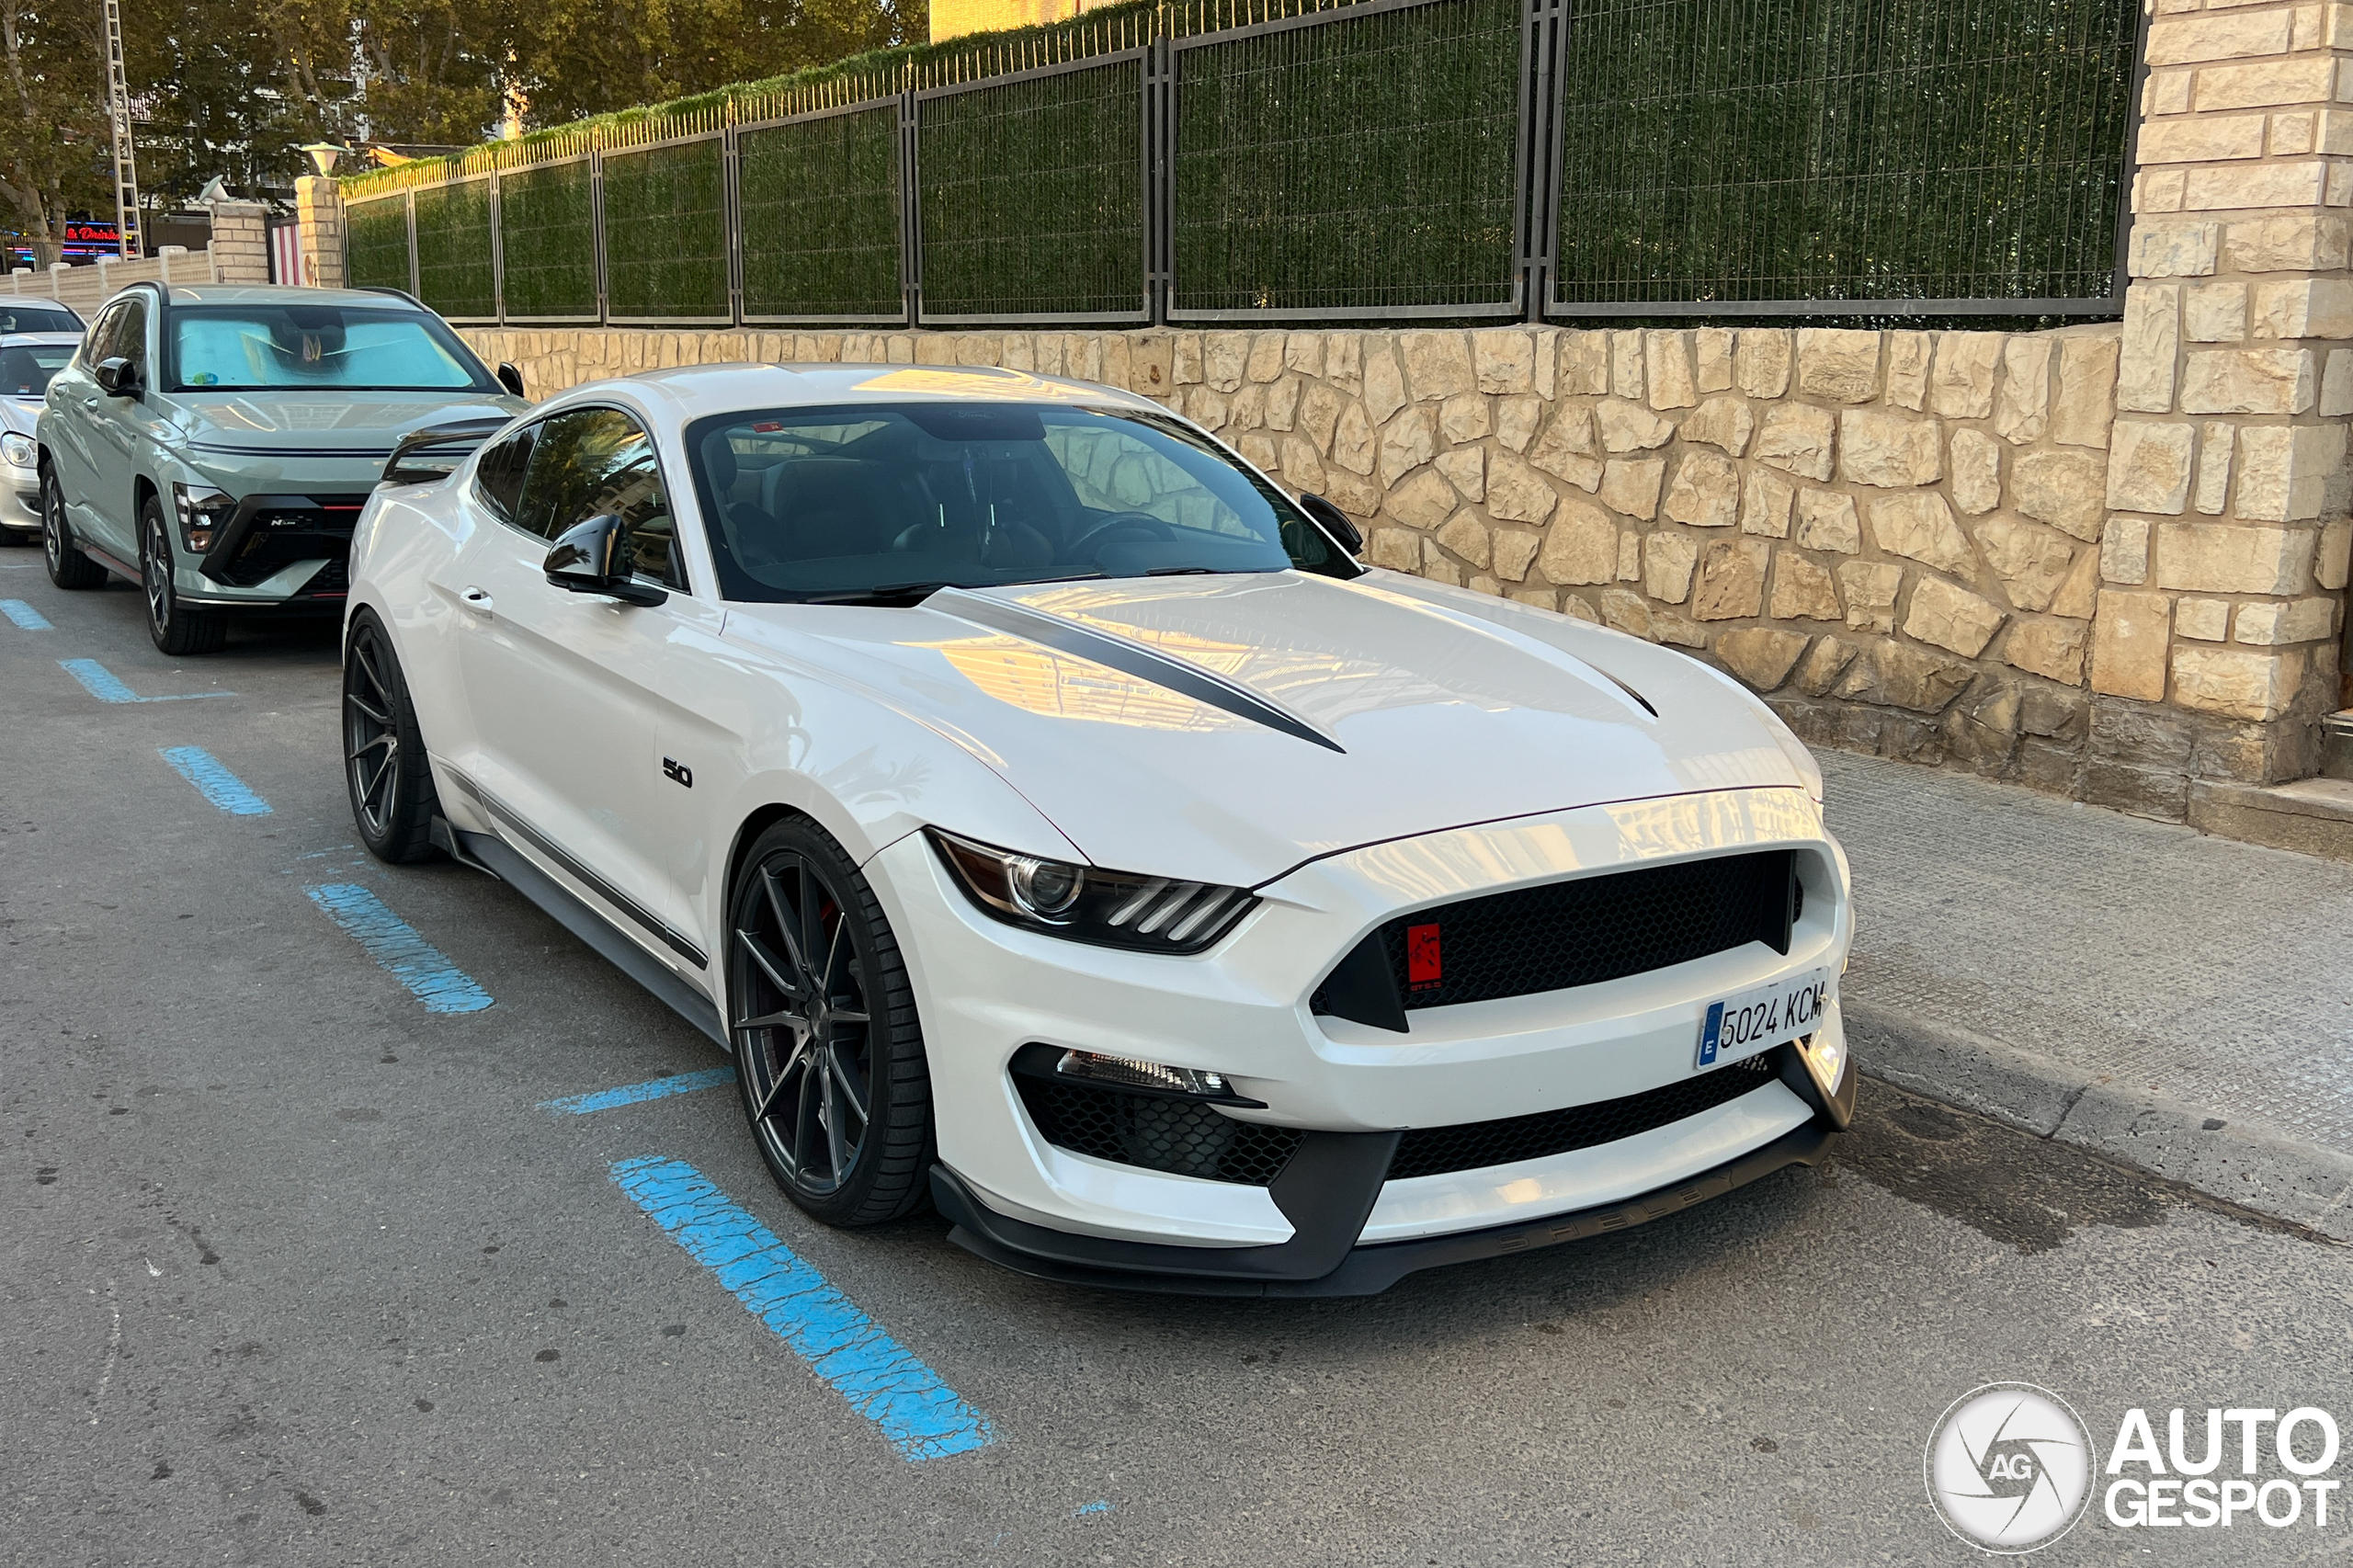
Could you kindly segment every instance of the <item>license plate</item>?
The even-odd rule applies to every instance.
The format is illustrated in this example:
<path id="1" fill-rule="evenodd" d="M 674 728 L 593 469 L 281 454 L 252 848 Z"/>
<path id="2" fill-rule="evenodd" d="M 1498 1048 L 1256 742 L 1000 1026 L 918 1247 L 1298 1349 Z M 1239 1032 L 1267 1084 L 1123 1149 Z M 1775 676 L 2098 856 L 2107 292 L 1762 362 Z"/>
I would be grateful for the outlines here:
<path id="1" fill-rule="evenodd" d="M 1832 994 L 1832 978 L 1824 968 L 1739 993 L 1709 1005 L 1701 1025 L 1696 1066 L 1702 1071 L 1745 1059 L 1777 1045 L 1812 1033 L 1818 1026 Z"/>

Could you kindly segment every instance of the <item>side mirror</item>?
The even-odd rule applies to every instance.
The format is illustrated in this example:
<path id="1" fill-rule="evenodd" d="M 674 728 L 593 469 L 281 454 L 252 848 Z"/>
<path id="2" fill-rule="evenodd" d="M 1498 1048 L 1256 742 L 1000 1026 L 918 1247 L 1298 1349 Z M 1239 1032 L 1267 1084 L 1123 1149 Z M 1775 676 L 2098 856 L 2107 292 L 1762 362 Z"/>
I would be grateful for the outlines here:
<path id="1" fill-rule="evenodd" d="M 1361 530 L 1337 506 L 1319 494 L 1304 493 L 1298 497 L 1302 509 L 1328 532 L 1352 556 L 1361 554 L 1364 541 Z"/>
<path id="2" fill-rule="evenodd" d="M 94 378 L 103 392 L 113 396 L 136 396 L 140 391 L 136 368 L 131 359 L 120 357 L 113 357 L 100 361 L 93 369 Z"/>
<path id="3" fill-rule="evenodd" d="M 528 396 L 521 373 L 516 366 L 509 362 L 502 362 L 495 367 L 494 377 L 503 388 L 518 399 L 524 399 Z"/>
<path id="4" fill-rule="evenodd" d="M 635 582 L 631 574 L 626 529 L 618 516 L 604 513 L 574 526 L 560 536 L 542 564 L 547 583 L 569 592 L 603 595 L 633 605 L 653 607 L 667 600 L 665 590 Z"/>

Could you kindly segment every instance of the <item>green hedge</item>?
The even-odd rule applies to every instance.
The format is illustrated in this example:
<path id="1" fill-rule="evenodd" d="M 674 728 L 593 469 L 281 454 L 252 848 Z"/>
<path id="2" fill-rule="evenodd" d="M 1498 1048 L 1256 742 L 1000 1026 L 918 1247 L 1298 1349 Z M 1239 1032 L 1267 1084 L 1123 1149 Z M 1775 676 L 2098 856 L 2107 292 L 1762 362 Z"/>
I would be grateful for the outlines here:
<path id="1" fill-rule="evenodd" d="M 1142 163 L 1142 66 L 1131 59 L 924 99 L 918 139 L 924 310 L 935 315 L 1062 313 L 1105 316 L 1141 312 L 1143 293 L 1144 199 Z"/>
<path id="2" fill-rule="evenodd" d="M 1448 1 L 1177 51 L 1174 307 L 1183 311 L 1509 304 L 1515 282 L 1515 168 L 1521 31 L 1518 0 Z"/>
<path id="3" fill-rule="evenodd" d="M 2133 0 L 1914 0 L 1866 6 L 1848 0 L 1780 0 L 1755 6 L 1715 0 L 1581 0 L 1571 32 L 1565 75 L 1560 271 L 1563 297 L 1576 301 L 1841 300 L 2100 298 L 2111 293 L 2137 17 Z"/>
<path id="4" fill-rule="evenodd" d="M 414 195 L 419 299 L 435 312 L 455 320 L 493 320 L 497 314 L 496 281 L 493 250 L 491 182 L 485 178 L 458 184 L 420 187 Z"/>
<path id="5" fill-rule="evenodd" d="M 574 162 L 506 173 L 500 178 L 499 204 L 506 316 L 508 320 L 540 318 L 596 318 L 597 312 L 593 193 L 589 161 L 584 157 Z"/>
<path id="6" fill-rule="evenodd" d="M 718 136 L 699 141 L 603 154 L 603 169 L 608 313 L 612 319 L 727 320 L 731 317 L 722 143 Z"/>
<path id="7" fill-rule="evenodd" d="M 886 106 L 738 133 L 738 204 L 743 234 L 743 308 L 746 316 L 897 314 L 903 304 L 896 106 Z"/>
<path id="8" fill-rule="evenodd" d="M 407 290 L 411 284 L 407 203 L 404 194 L 396 194 L 347 207 L 346 214 L 347 231 L 346 278 L 352 287 L 391 287 Z"/>

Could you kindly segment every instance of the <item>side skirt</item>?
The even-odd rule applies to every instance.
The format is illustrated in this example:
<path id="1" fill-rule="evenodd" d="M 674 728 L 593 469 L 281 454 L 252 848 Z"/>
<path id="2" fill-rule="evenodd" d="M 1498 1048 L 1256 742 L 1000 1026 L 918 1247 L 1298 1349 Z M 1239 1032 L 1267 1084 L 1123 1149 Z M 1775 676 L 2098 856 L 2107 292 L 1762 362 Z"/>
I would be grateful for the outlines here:
<path id="1" fill-rule="evenodd" d="M 455 859 L 507 883 L 722 1048 L 732 1050 L 728 1031 L 715 1005 L 651 956 L 603 915 L 495 836 L 454 828 L 437 815 L 431 828 L 433 841 Z"/>

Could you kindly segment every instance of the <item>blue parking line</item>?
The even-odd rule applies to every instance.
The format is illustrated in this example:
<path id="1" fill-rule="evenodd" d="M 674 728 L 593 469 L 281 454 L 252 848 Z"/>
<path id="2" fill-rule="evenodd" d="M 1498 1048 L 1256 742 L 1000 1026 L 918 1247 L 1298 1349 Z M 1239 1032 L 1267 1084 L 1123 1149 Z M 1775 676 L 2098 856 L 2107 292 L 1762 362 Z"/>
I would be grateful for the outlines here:
<path id="1" fill-rule="evenodd" d="M 925 1365 L 744 1209 L 735 1205 L 690 1165 L 680 1161 L 648 1156 L 615 1162 L 609 1168 L 612 1179 L 695 1258 L 859 1413 L 874 1422 L 904 1459 L 915 1461 L 977 1449 L 995 1440 L 992 1425 Z"/>
<path id="2" fill-rule="evenodd" d="M 195 746 L 160 747 L 159 754 L 214 806 L 230 814 L 244 816 L 272 814 L 272 808 L 267 801 L 203 748 Z"/>
<path id="3" fill-rule="evenodd" d="M 731 1065 L 706 1070 L 688 1073 L 606 1090 L 541 1102 L 539 1108 L 558 1113 L 585 1114 L 735 1083 L 735 1071 Z"/>
<path id="4" fill-rule="evenodd" d="M 141 697 L 95 659 L 60 660 L 60 665 L 79 682 L 91 696 L 107 703 L 136 703 L 159 702 L 233 696 L 231 692 L 218 691 L 149 697 Z"/>
<path id="5" fill-rule="evenodd" d="M 384 905 L 373 892 L 358 884 L 339 883 L 306 887 L 306 895 L 435 1013 L 472 1013 L 490 1007 L 494 1001 L 487 992 Z"/>
<path id="6" fill-rule="evenodd" d="M 52 630 L 52 624 L 38 610 L 25 600 L 12 599 L 0 599 L 0 613 L 20 629 L 29 631 Z"/>

